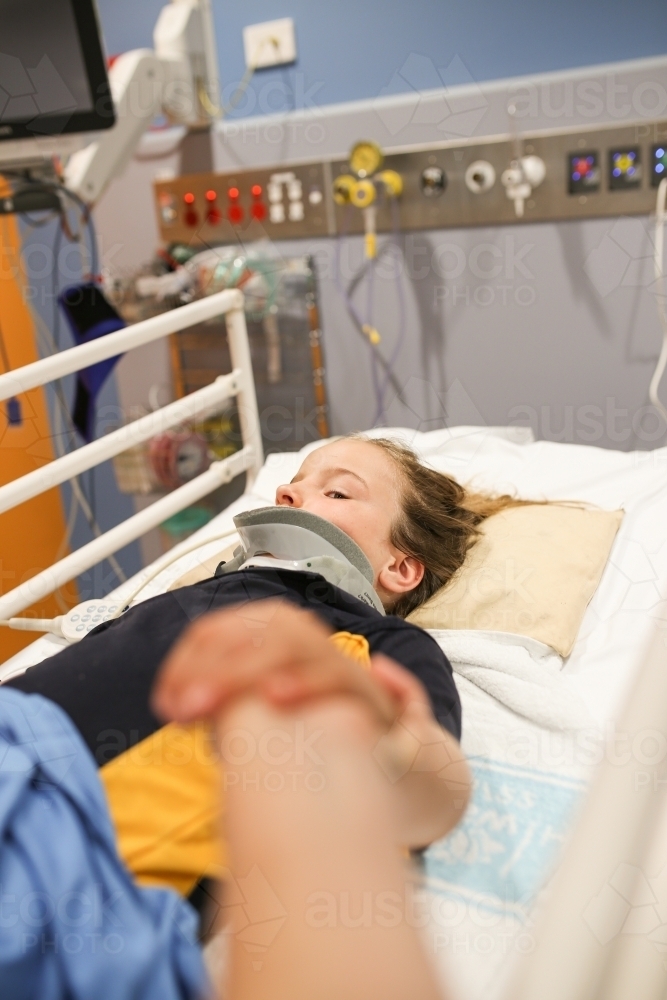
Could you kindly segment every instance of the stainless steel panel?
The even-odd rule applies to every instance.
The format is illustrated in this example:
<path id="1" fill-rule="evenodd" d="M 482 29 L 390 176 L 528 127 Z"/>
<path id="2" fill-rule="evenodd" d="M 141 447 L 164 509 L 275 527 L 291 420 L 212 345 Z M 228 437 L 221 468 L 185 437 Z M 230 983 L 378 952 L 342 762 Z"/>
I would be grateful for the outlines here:
<path id="1" fill-rule="evenodd" d="M 519 141 L 509 136 L 484 142 L 448 143 L 386 156 L 383 166 L 401 173 L 405 190 L 394 207 L 380 198 L 377 203 L 377 231 L 432 229 L 648 214 L 654 209 L 655 189 L 651 183 L 653 145 L 667 139 L 667 121 L 635 125 L 526 135 Z M 276 240 L 363 232 L 363 214 L 358 208 L 334 205 L 330 183 L 340 174 L 350 172 L 346 160 L 284 166 L 273 170 L 255 169 L 223 174 L 203 173 L 155 183 L 160 234 L 166 243 L 215 244 L 250 241 L 266 237 Z M 252 185 L 262 185 L 262 198 L 268 209 L 267 190 L 273 179 L 291 173 L 303 188 L 303 219 L 289 219 L 288 183 L 283 183 L 284 221 L 272 222 L 269 215 L 261 222 L 249 218 Z M 546 163 L 546 177 L 525 202 L 525 215 L 520 219 L 499 178 L 517 153 L 538 155 Z M 638 146 L 643 170 L 639 186 L 630 190 L 610 190 L 609 151 Z M 601 171 L 600 191 L 569 194 L 569 156 L 578 152 L 597 152 Z M 497 175 L 492 189 L 473 194 L 465 184 L 465 171 L 475 160 L 489 161 Z M 443 169 L 447 178 L 446 190 L 438 197 L 426 197 L 420 183 L 423 170 L 433 166 Z M 215 226 L 203 221 L 206 190 L 218 191 L 217 207 L 224 217 Z M 234 226 L 227 219 L 227 190 L 237 186 L 244 219 Z M 187 224 L 183 196 L 188 192 L 194 193 L 197 224 Z M 168 221 L 170 197 L 174 219 Z"/>

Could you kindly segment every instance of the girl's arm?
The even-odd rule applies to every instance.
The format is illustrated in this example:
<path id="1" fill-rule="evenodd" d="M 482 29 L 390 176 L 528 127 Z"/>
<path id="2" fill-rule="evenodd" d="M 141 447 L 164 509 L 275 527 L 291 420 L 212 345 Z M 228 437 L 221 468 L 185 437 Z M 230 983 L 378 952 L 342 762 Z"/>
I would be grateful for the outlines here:
<path id="1" fill-rule="evenodd" d="M 372 658 L 371 673 L 393 697 L 397 706 L 397 718 L 390 730 L 380 739 L 373 754 L 395 789 L 394 801 L 397 812 L 397 824 L 403 844 L 412 848 L 422 847 L 443 836 L 459 822 L 468 804 L 471 788 L 470 772 L 459 744 L 455 737 L 441 727 L 433 715 L 427 693 L 416 677 L 385 656 L 377 655 Z"/>

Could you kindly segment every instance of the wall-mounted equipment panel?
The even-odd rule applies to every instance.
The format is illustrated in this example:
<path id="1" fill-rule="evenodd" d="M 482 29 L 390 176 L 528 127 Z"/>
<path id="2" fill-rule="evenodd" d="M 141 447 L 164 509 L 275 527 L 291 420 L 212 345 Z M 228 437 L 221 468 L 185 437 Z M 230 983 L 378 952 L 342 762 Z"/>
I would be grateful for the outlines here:
<path id="1" fill-rule="evenodd" d="M 330 166 L 319 163 L 303 165 L 277 170 L 256 170 L 231 174 L 202 173 L 178 177 L 173 180 L 155 182 L 156 204 L 161 235 L 165 243 L 208 244 L 233 243 L 241 239 L 245 242 L 265 237 L 287 239 L 305 236 L 325 236 L 332 230 L 333 204 L 329 191 Z"/>
<path id="2" fill-rule="evenodd" d="M 161 236 L 165 243 L 218 244 L 267 238 L 272 240 L 365 233 L 370 256 L 376 232 L 507 224 L 518 221 L 541 221 L 646 214 L 654 210 L 655 188 L 667 173 L 667 121 L 628 126 L 530 135 L 456 144 L 449 142 L 406 152 L 384 154 L 371 140 L 356 144 L 347 160 L 281 166 L 273 170 L 254 169 L 230 174 L 198 174 L 155 182 L 156 204 Z"/>

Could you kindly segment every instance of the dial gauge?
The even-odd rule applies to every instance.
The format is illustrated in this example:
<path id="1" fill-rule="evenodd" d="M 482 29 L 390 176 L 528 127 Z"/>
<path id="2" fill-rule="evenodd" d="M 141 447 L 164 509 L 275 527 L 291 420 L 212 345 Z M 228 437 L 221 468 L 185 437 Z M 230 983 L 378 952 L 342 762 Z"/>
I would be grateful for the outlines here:
<path id="1" fill-rule="evenodd" d="M 350 153 L 349 159 L 350 167 L 357 177 L 364 178 L 374 174 L 381 166 L 383 162 L 383 155 L 379 146 L 375 142 L 368 140 L 358 142 L 354 145 Z"/>

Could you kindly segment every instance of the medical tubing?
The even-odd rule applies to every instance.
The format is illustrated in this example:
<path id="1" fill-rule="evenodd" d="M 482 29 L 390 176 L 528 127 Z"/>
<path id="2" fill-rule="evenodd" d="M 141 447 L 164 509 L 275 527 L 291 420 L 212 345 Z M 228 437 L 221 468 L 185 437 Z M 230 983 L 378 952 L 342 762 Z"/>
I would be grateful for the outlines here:
<path id="1" fill-rule="evenodd" d="M 99 272 L 99 253 L 95 226 L 90 206 L 73 191 L 60 181 L 52 182 L 29 177 L 29 183 L 37 188 L 53 191 L 64 196 L 74 203 L 81 213 L 81 217 L 87 227 L 90 246 L 91 266 L 91 275 L 95 278 Z M 61 202 L 60 222 L 64 232 L 68 225 L 65 206 Z M 72 234 L 71 242 L 77 242 L 81 234 Z"/>
<path id="2" fill-rule="evenodd" d="M 100 537 L 103 533 L 87 500 L 77 476 L 73 476 L 69 481 L 73 496 L 84 516 L 94 537 Z M 65 419 L 68 429 L 71 445 L 75 444 L 75 431 L 70 412 L 67 406 L 61 378 L 53 381 L 56 404 L 56 413 L 60 410 Z M 58 351 L 47 325 L 33 305 L 29 303 L 30 310 L 38 330 L 46 340 L 53 354 Z M 120 583 L 126 582 L 127 576 L 120 566 L 115 556 L 111 554 L 106 558 Z M 62 453 L 60 446 L 59 437 L 56 433 L 53 439 L 56 451 L 61 458 L 64 453 L 70 453 L 68 448 Z M 71 533 L 68 526 L 66 533 L 67 542 Z"/>
<path id="3" fill-rule="evenodd" d="M 336 249 L 334 261 L 334 281 L 337 288 L 346 305 L 348 312 L 363 336 L 363 330 L 364 322 L 355 305 L 343 284 L 341 276 L 341 248 L 346 234 L 345 227 L 346 217 L 340 234 L 335 243 Z"/>
<path id="4" fill-rule="evenodd" d="M 403 279 L 404 275 L 399 262 L 399 269 L 396 280 L 399 304 L 399 335 L 389 361 L 386 377 L 387 386 L 401 350 L 404 344 L 406 333 L 406 319 L 407 315 L 405 289 Z M 399 207 L 396 199 L 392 199 L 391 203 L 394 245 L 396 249 L 398 262 L 403 258 L 400 244 L 400 230 Z"/>
<path id="5" fill-rule="evenodd" d="M 129 597 L 118 598 L 119 606 L 117 611 L 107 620 L 114 620 L 118 618 L 128 609 L 141 591 L 156 577 L 179 559 L 214 541 L 218 541 L 238 533 L 237 529 L 233 528 L 223 533 L 205 539 L 201 539 L 195 544 L 173 555 L 171 559 L 163 562 L 146 577 L 142 580 L 141 584 L 132 591 Z M 0 627 L 9 627 L 13 629 L 48 632 L 61 633 L 59 626 L 65 614 L 53 619 L 42 619 L 22 618 L 0 619 Z"/>
<path id="6" fill-rule="evenodd" d="M 383 396 L 381 395 L 380 382 L 376 349 L 374 344 L 369 340 L 369 347 L 371 354 L 371 372 L 373 388 L 376 402 L 376 409 L 372 424 L 374 428 L 382 418 L 384 408 L 383 403 Z M 367 273 L 367 296 L 366 313 L 367 315 L 366 324 L 369 329 L 374 329 L 373 318 L 373 302 L 375 267 L 376 258 L 371 258 Z"/>
<path id="7" fill-rule="evenodd" d="M 334 262 L 334 283 L 345 304 L 349 314 L 360 334 L 367 339 L 364 327 L 368 329 L 372 324 L 365 324 L 351 297 L 351 289 L 361 282 L 388 249 L 394 246 L 401 252 L 399 242 L 400 232 L 398 203 L 392 198 L 392 238 L 384 242 L 380 248 L 375 259 L 365 261 L 357 271 L 348 288 L 344 287 L 341 277 L 341 247 L 347 235 L 347 222 L 349 215 L 349 208 L 336 243 Z M 406 306 L 405 291 L 402 281 L 402 273 L 398 274 L 399 322 L 399 336 L 388 362 L 374 343 L 367 338 L 372 350 L 371 370 L 373 375 L 374 362 L 384 370 L 384 383 L 375 392 L 377 407 L 373 423 L 375 427 L 383 413 L 385 394 L 390 383 L 394 385 L 397 397 L 401 402 L 405 402 L 400 388 L 396 383 L 393 369 L 405 341 L 406 331 Z"/>
<path id="8" fill-rule="evenodd" d="M 362 336 L 364 336 L 364 326 L 372 326 L 369 319 L 368 324 L 365 323 L 354 303 L 348 290 L 344 285 L 341 276 L 341 248 L 345 235 L 346 226 L 344 226 L 339 237 L 336 242 L 336 250 L 334 264 L 334 280 L 337 288 L 346 305 L 347 310 Z M 369 337 L 368 342 L 371 353 L 371 373 L 376 403 L 376 416 L 373 422 L 373 427 L 377 421 L 377 412 L 381 407 L 379 396 L 379 385 L 376 367 L 379 353 Z M 368 265 L 369 270 L 373 268 L 374 262 L 372 259 Z M 367 308 L 372 308 L 372 304 Z"/>
<path id="9" fill-rule="evenodd" d="M 73 477 L 70 483 L 73 495 L 87 522 L 94 537 L 100 537 L 102 533 L 77 477 Z M 30 300 L 30 296 L 25 296 L 33 320 L 38 331 L 46 342 L 51 355 L 59 353 L 59 345 L 43 319 Z M 67 404 L 61 379 L 57 379 L 53 381 L 56 404 L 56 413 L 59 408 L 64 416 L 69 432 L 71 445 L 75 444 L 75 430 Z M 106 558 L 120 583 L 126 582 L 127 577 L 113 554 Z M 57 302 L 57 281 L 53 284 L 54 292 L 54 327 L 58 319 Z M 54 242 L 54 258 L 58 257 L 55 248 L 59 246 L 61 230 L 59 226 L 56 231 L 57 238 Z M 55 435 L 53 440 L 56 451 L 61 456 L 59 436 Z M 70 534 L 68 526 L 66 537 Z M 57 268 L 57 259 L 55 263 Z"/>
<path id="10" fill-rule="evenodd" d="M 406 331 L 406 303 L 402 272 L 399 268 L 396 281 L 399 306 L 399 331 L 397 339 L 389 359 L 386 363 L 384 381 L 381 387 L 382 413 L 384 413 L 384 403 L 385 395 L 394 372 L 394 367 L 404 343 Z M 390 203 L 392 215 L 392 234 L 393 238 L 392 245 L 396 250 L 398 260 L 401 256 L 400 237 L 399 208 L 396 199 L 391 199 Z M 385 242 L 383 249 L 387 246 Z"/>
<path id="11" fill-rule="evenodd" d="M 649 387 L 649 400 L 667 422 L 667 409 L 661 402 L 658 394 L 658 390 L 667 364 L 667 312 L 665 308 L 664 273 L 664 227 L 667 196 L 667 178 L 663 178 L 658 187 L 656 203 L 656 218 L 654 248 L 654 270 L 657 286 L 656 291 L 657 309 L 662 331 L 662 345 L 658 360 Z"/>
<path id="12" fill-rule="evenodd" d="M 60 318 L 58 301 L 59 287 L 59 258 L 63 232 L 60 219 L 58 224 L 55 228 L 55 232 L 52 246 L 53 264 L 53 269 L 51 277 L 51 285 L 53 316 L 53 332 L 52 339 L 55 345 L 53 353 L 60 350 Z M 34 308 L 33 314 L 37 312 Z"/>
<path id="13" fill-rule="evenodd" d="M 80 211 L 83 221 L 85 221 L 88 231 L 90 245 L 91 263 L 91 276 L 95 279 L 99 273 L 99 255 L 96 230 L 90 207 L 74 192 L 61 183 L 55 185 L 51 185 L 55 190 L 63 194 L 76 204 Z"/>

